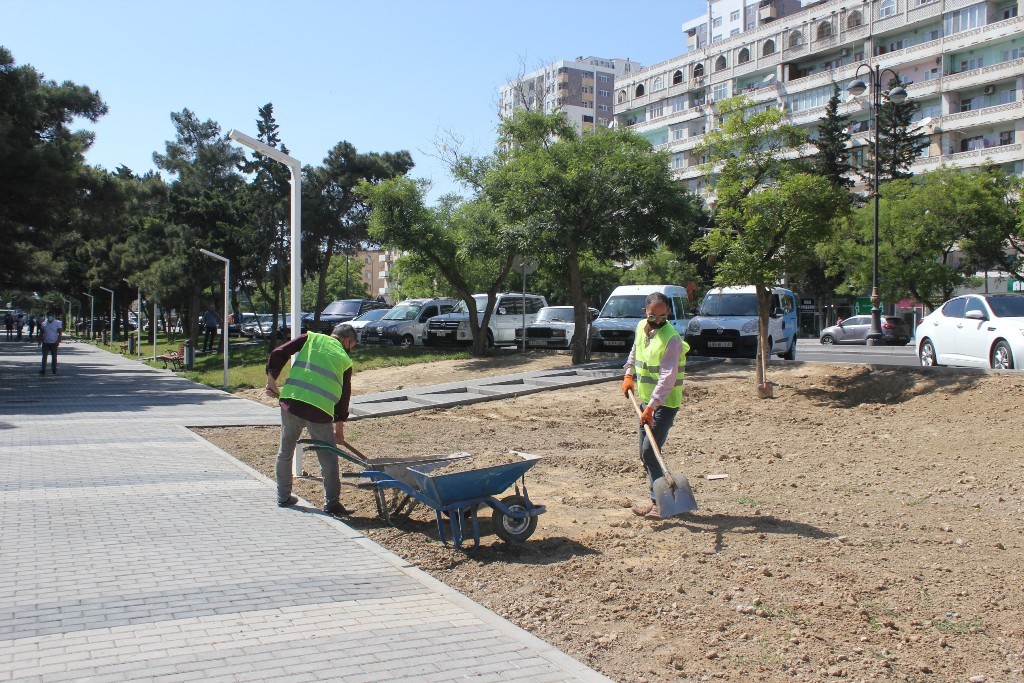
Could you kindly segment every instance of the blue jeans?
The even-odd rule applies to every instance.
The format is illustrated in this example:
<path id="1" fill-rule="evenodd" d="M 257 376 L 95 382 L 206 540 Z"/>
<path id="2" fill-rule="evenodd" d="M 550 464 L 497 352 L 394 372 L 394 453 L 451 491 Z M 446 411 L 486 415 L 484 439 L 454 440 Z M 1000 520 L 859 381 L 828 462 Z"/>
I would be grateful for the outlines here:
<path id="1" fill-rule="evenodd" d="M 57 349 L 58 347 L 56 343 L 44 343 L 41 344 L 42 354 L 42 372 L 45 373 L 47 360 L 47 356 L 49 355 L 51 359 L 51 370 L 53 374 L 56 374 L 57 364 Z"/>
<path id="2" fill-rule="evenodd" d="M 648 481 L 653 502 L 653 482 L 664 475 L 663 469 L 659 463 L 652 445 L 642 424 L 638 424 L 638 428 L 640 457 L 648 475 Z M 655 410 L 651 430 L 657 443 L 659 451 L 664 445 L 679 409 L 661 406 Z M 641 409 L 646 408 L 646 404 L 642 404 Z"/>
<path id="3" fill-rule="evenodd" d="M 293 415 L 282 408 L 280 412 L 282 424 L 279 448 L 276 464 L 277 493 L 279 503 L 288 500 L 292 490 L 292 465 L 296 444 L 304 428 L 308 431 L 310 438 L 331 444 L 335 443 L 334 425 L 330 423 L 311 422 Z M 332 454 L 319 452 L 317 454 L 322 474 L 325 494 L 325 506 L 330 506 L 340 502 L 340 473 L 338 457 Z"/>

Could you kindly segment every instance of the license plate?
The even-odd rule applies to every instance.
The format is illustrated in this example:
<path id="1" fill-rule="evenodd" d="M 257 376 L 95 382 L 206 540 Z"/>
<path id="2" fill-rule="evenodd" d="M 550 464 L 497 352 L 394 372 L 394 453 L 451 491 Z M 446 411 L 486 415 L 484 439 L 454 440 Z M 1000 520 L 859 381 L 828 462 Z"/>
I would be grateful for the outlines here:
<path id="1" fill-rule="evenodd" d="M 438 330 L 433 333 L 437 336 L 444 336 L 448 335 L 449 332 L 445 330 Z"/>
<path id="2" fill-rule="evenodd" d="M 706 344 L 710 348 L 732 348 L 733 344 L 731 341 L 711 341 Z"/>
<path id="3" fill-rule="evenodd" d="M 377 335 L 364 335 L 364 341 L 369 342 L 376 342 L 380 340 L 380 337 Z"/>
<path id="4" fill-rule="evenodd" d="M 619 340 L 608 340 L 603 343 L 607 346 L 625 346 L 627 342 Z"/>
<path id="5" fill-rule="evenodd" d="M 546 346 L 548 342 L 543 340 L 529 340 L 528 342 L 528 346 Z"/>

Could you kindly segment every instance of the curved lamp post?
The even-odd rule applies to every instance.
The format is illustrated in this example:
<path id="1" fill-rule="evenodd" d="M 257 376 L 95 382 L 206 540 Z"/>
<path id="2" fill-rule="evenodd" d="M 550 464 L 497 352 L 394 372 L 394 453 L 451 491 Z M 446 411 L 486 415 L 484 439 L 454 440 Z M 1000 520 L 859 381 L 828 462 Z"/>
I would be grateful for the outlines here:
<path id="1" fill-rule="evenodd" d="M 869 77 L 872 94 L 872 114 L 874 118 L 873 133 L 873 183 L 872 192 L 874 204 L 873 235 L 873 260 L 871 301 L 872 305 L 870 329 L 866 341 L 867 346 L 881 345 L 883 343 L 881 325 L 880 297 L 878 283 L 879 258 L 878 254 L 879 234 L 879 163 L 878 148 L 879 140 L 878 117 L 881 104 L 882 88 L 882 76 L 888 71 L 899 84 L 899 75 L 891 69 L 863 64 L 855 72 L 855 78 L 848 86 L 848 92 L 855 97 L 862 95 L 870 87 L 859 77 L 864 69 Z M 908 95 L 902 86 L 898 85 L 885 93 L 887 99 L 895 104 L 905 101 Z"/>
<path id="2" fill-rule="evenodd" d="M 106 291 L 110 293 L 110 319 L 109 323 L 110 327 L 110 335 L 109 339 L 111 342 L 114 341 L 114 290 L 101 286 L 99 286 L 100 289 Z"/>
<path id="3" fill-rule="evenodd" d="M 224 262 L 224 310 L 222 319 L 223 363 L 223 386 L 226 391 L 228 387 L 228 373 L 229 363 L 228 359 L 229 347 L 229 303 L 230 263 L 229 259 L 205 249 L 201 248 L 199 251 L 205 255 Z"/>

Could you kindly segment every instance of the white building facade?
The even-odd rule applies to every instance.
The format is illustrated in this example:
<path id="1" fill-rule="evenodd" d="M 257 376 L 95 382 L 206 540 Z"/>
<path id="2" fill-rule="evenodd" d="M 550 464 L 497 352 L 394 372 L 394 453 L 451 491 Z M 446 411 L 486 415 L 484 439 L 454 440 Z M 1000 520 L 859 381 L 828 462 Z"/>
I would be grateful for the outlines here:
<path id="1" fill-rule="evenodd" d="M 841 112 L 850 115 L 854 161 L 861 157 L 872 139 L 870 93 L 854 99 L 845 91 L 860 64 L 878 65 L 896 72 L 919 109 L 917 119 L 931 144 L 911 169 L 916 173 L 946 165 L 967 168 L 991 162 L 1019 175 L 1024 173 L 1024 0 L 981 2 L 971 0 L 829 0 L 795 9 L 767 1 L 744 5 L 744 0 L 711 1 L 708 15 L 683 24 L 691 49 L 686 54 L 622 77 L 615 92 L 615 125 L 628 127 L 650 140 L 656 149 L 670 150 L 672 168 L 693 192 L 706 192 L 706 181 L 696 149 L 715 119 L 713 102 L 742 94 L 759 106 L 783 108 L 791 122 L 814 130 L 836 85 L 841 89 Z"/>
<path id="2" fill-rule="evenodd" d="M 643 68 L 640 64 L 622 58 L 579 57 L 575 60 L 560 60 L 524 75 L 503 85 L 500 90 L 499 113 L 502 118 L 510 116 L 517 110 L 524 109 L 549 113 L 561 110 L 578 129 L 583 130 L 610 126 L 614 110 L 614 94 L 617 80 Z"/>

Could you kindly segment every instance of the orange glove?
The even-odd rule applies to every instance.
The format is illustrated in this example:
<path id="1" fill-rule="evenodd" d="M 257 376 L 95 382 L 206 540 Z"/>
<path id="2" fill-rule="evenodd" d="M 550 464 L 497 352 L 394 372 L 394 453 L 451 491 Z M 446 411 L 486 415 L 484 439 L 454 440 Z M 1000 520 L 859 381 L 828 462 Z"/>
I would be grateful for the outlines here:
<path id="1" fill-rule="evenodd" d="M 641 416 L 641 425 L 653 425 L 654 416 L 655 410 L 650 404 L 644 410 Z"/>
<path id="2" fill-rule="evenodd" d="M 632 374 L 629 374 L 624 376 L 621 388 L 622 394 L 628 398 L 628 392 L 633 391 L 635 394 L 635 383 Z"/>

